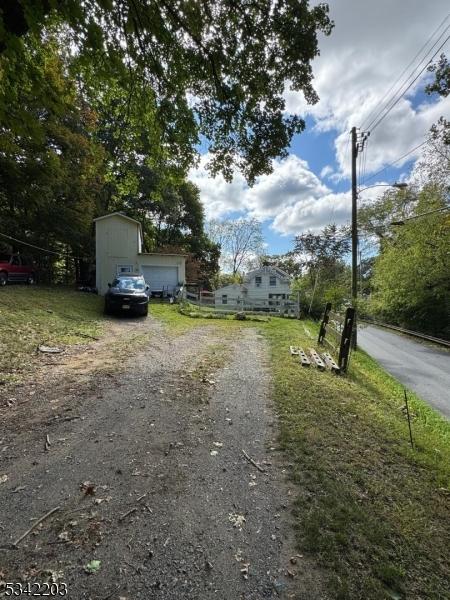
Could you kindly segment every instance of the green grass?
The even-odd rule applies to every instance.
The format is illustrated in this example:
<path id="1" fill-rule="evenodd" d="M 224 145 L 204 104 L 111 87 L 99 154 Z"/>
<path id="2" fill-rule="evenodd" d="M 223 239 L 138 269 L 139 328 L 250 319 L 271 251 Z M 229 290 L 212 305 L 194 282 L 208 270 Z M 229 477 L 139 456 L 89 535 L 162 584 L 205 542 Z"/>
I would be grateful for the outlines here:
<path id="1" fill-rule="evenodd" d="M 158 301 L 152 301 L 150 305 L 150 313 L 159 320 L 163 322 L 173 334 L 177 335 L 185 333 L 195 328 L 206 325 L 212 327 L 227 329 L 234 327 L 252 326 L 252 322 L 250 319 L 243 321 L 238 321 L 231 315 L 220 315 L 211 317 L 209 312 L 205 310 L 193 310 L 191 311 L 183 309 L 181 313 L 178 305 L 171 305 Z M 267 318 L 263 317 L 252 317 L 260 323 L 267 323 Z M 253 322 L 254 327 L 256 322 Z"/>
<path id="2" fill-rule="evenodd" d="M 38 286 L 11 285 L 0 289 L 0 321 L 1 341 L 0 364 L 0 381 L 13 381 L 19 378 L 21 374 L 32 369 L 34 365 L 33 360 L 38 344 L 49 345 L 87 343 L 91 336 L 97 337 L 102 331 L 102 316 L 103 299 L 95 295 L 75 291 L 71 289 L 55 287 L 49 288 Z"/>
<path id="3" fill-rule="evenodd" d="M 353 352 L 348 377 L 301 367 L 289 354 L 289 345 L 316 346 L 317 328 L 314 323 L 275 319 L 263 324 L 193 319 L 178 313 L 176 308 L 160 305 L 158 316 L 177 332 L 202 325 L 227 327 L 257 326 L 269 342 L 274 383 L 274 397 L 280 423 L 280 447 L 285 450 L 292 465 L 290 476 L 298 489 L 295 507 L 296 536 L 299 549 L 313 556 L 328 577 L 327 589 L 331 597 L 344 600 L 421 599 L 448 599 L 449 564 L 448 553 L 450 535 L 449 526 L 450 424 L 414 394 L 409 393 L 415 449 L 411 451 L 407 422 L 404 410 L 403 387 L 364 352 Z"/>
<path id="4" fill-rule="evenodd" d="M 276 320 L 263 327 L 271 347 L 276 404 L 280 420 L 280 441 L 293 463 L 291 477 L 299 488 L 295 511 L 298 544 L 303 551 L 310 552 L 330 575 L 330 591 L 335 598 L 349 599 L 418 598 L 448 598 L 449 567 L 448 562 L 449 522 L 450 424 L 414 395 L 409 394 L 413 418 L 414 452 L 410 448 L 407 421 L 404 413 L 403 387 L 362 351 L 352 354 L 349 376 L 341 377 L 301 367 L 288 353 L 289 344 L 312 346 L 302 324 Z M 307 323 L 307 328 L 314 332 L 314 325 Z"/>

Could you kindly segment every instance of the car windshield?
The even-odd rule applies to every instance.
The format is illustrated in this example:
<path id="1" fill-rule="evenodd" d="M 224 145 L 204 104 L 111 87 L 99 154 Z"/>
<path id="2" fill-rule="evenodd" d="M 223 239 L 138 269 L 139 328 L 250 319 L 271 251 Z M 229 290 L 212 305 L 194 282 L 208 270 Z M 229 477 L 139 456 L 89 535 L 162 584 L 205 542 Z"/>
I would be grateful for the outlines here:
<path id="1" fill-rule="evenodd" d="M 10 254 L 0 253 L 0 262 L 9 262 L 10 258 Z"/>
<path id="2" fill-rule="evenodd" d="M 141 290 L 141 291 L 145 290 L 145 283 L 142 279 L 134 278 L 116 278 L 113 282 L 112 287 L 121 289 L 136 290 Z"/>

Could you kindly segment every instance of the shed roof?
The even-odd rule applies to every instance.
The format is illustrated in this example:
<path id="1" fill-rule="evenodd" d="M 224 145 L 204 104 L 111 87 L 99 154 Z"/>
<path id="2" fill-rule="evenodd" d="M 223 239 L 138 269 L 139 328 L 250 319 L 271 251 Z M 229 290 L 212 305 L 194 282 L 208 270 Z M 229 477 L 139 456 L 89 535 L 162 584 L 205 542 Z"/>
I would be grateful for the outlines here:
<path id="1" fill-rule="evenodd" d="M 137 224 L 141 227 L 141 223 L 135 219 L 132 218 L 126 215 L 121 212 L 112 212 L 114 213 L 107 214 L 94 219 L 94 222 L 109 218 L 116 216 L 128 220 Z"/>
<path id="2" fill-rule="evenodd" d="M 185 257 L 185 258 L 189 256 L 188 254 L 180 253 L 174 253 L 154 252 L 140 252 L 139 255 L 147 255 L 166 256 L 172 256 Z"/>
<path id="3" fill-rule="evenodd" d="M 229 284 L 225 286 L 223 286 L 214 290 L 214 293 L 222 292 L 225 290 L 230 290 L 243 292 L 247 291 L 247 288 L 242 284 L 232 283 L 234 284 Z"/>

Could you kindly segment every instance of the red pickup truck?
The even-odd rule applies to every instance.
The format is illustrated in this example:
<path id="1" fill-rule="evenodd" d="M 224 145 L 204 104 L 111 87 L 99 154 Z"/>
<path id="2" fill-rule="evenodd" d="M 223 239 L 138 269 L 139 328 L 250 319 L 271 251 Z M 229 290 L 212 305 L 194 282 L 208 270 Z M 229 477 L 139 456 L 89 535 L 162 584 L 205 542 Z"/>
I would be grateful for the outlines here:
<path id="1" fill-rule="evenodd" d="M 9 282 L 25 282 L 29 284 L 34 284 L 36 281 L 36 272 L 35 268 L 30 260 L 18 254 L 8 254 L 0 253 L 0 286 L 4 286 Z"/>

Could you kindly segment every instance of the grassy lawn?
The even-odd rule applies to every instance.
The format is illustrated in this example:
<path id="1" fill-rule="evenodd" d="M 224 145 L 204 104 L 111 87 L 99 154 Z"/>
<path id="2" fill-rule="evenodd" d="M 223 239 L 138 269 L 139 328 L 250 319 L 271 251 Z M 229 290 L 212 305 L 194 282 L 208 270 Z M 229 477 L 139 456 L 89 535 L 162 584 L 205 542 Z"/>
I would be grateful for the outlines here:
<path id="1" fill-rule="evenodd" d="M 0 381 L 14 379 L 21 373 L 33 368 L 33 356 L 39 343 L 49 345 L 87 343 L 91 336 L 97 337 L 102 331 L 102 298 L 92 294 L 77 292 L 71 289 L 54 287 L 48 288 L 37 286 L 11 285 L 0 289 L 0 329 L 1 333 L 0 372 Z"/>
<path id="2" fill-rule="evenodd" d="M 448 553 L 450 536 L 449 525 L 450 424 L 414 394 L 409 394 L 415 449 L 411 451 L 407 423 L 404 411 L 403 387 L 362 351 L 352 354 L 349 376 L 343 377 L 302 367 L 289 355 L 289 345 L 315 346 L 317 330 L 315 324 L 274 318 L 267 323 L 209 320 L 180 315 L 173 306 L 153 306 L 153 313 L 177 333 L 203 324 L 231 328 L 249 326 L 257 327 L 267 338 L 271 352 L 275 402 L 280 421 L 280 446 L 287 452 L 292 468 L 289 476 L 298 488 L 295 509 L 297 543 L 301 551 L 312 555 L 329 576 L 328 588 L 331 597 L 344 600 L 416 599 L 448 599 L 449 566 Z"/>

